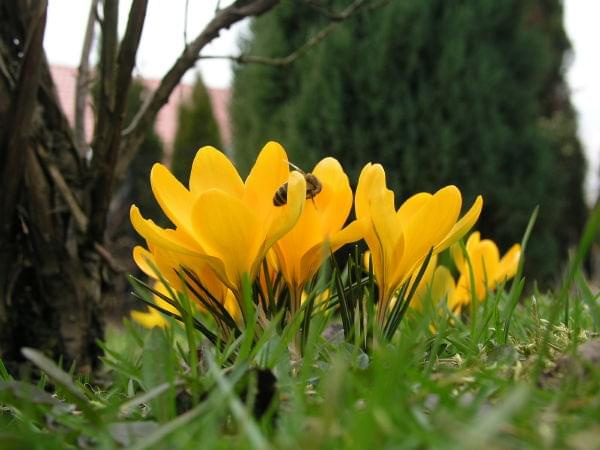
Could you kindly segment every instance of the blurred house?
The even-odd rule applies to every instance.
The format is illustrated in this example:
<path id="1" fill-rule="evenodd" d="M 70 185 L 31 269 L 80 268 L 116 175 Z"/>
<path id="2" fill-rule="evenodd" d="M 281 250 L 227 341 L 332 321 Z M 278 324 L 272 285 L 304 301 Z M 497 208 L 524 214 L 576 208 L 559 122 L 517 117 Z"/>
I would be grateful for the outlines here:
<path id="1" fill-rule="evenodd" d="M 193 85 L 182 83 L 175 88 L 168 102 L 159 112 L 154 129 L 163 141 L 165 148 L 165 159 L 169 162 L 177 129 L 178 107 L 180 103 L 190 97 Z M 58 65 L 51 65 L 51 71 L 62 107 L 70 123 L 74 124 L 74 111 L 77 68 Z M 230 89 L 207 88 L 211 102 L 214 115 L 218 125 L 225 150 L 231 148 L 231 129 L 228 110 L 230 95 Z M 91 140 L 94 123 L 92 106 L 89 101 L 85 116 L 86 137 Z M 154 91 L 161 80 L 147 79 L 141 79 L 142 83 L 147 87 L 149 91 Z"/>

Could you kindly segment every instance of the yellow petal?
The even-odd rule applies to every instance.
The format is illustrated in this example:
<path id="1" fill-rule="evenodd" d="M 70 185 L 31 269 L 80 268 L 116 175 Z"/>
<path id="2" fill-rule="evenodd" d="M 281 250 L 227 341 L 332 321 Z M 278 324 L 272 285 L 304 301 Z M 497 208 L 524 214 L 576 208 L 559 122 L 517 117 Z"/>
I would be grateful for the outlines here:
<path id="1" fill-rule="evenodd" d="M 444 265 L 434 266 L 434 270 L 429 273 L 430 268 L 428 267 L 424 278 L 429 278 L 424 289 L 419 285 L 418 296 L 419 301 L 414 307 L 422 307 L 426 301 L 430 301 L 431 306 L 436 308 L 443 299 L 451 303 L 455 300 L 454 292 L 456 288 L 453 276 L 449 270 Z"/>
<path id="2" fill-rule="evenodd" d="M 371 197 L 371 218 L 376 238 L 381 251 L 383 271 L 380 288 L 392 292 L 398 287 L 392 274 L 398 265 L 399 260 L 402 256 L 405 248 L 406 239 L 404 235 L 404 231 L 398 220 L 394 206 L 390 197 L 384 194 L 378 197 Z"/>
<path id="3" fill-rule="evenodd" d="M 329 238 L 329 245 L 332 252 L 336 252 L 341 246 L 360 240 L 364 236 L 368 222 L 364 220 L 355 220 Z"/>
<path id="4" fill-rule="evenodd" d="M 324 289 L 323 291 L 315 296 L 314 304 L 319 305 L 324 303 L 330 299 L 331 295 L 330 290 L 328 289 Z M 303 290 L 301 297 L 301 304 L 304 304 L 309 298 L 308 294 L 304 291 Z"/>
<path id="5" fill-rule="evenodd" d="M 273 199 L 277 191 L 289 178 L 289 168 L 287 154 L 281 145 L 275 142 L 268 142 L 261 151 L 245 182 L 244 200 L 246 204 L 251 205 L 257 216 L 263 218 L 269 216 L 273 207 Z"/>
<path id="6" fill-rule="evenodd" d="M 163 229 L 154 224 L 151 220 L 144 219 L 136 206 L 132 206 L 130 213 L 132 223 L 137 232 L 146 239 L 154 259 L 161 273 L 175 289 L 181 288 L 181 281 L 175 271 L 180 271 L 182 264 L 191 267 L 196 267 L 207 263 L 218 277 L 225 283 L 230 283 L 227 277 L 223 261 L 213 256 L 205 255 L 196 242 L 178 230 Z"/>
<path id="7" fill-rule="evenodd" d="M 146 275 L 151 278 L 156 279 L 158 278 L 156 271 L 158 268 L 154 259 L 154 255 L 146 249 L 140 246 L 135 246 L 133 250 L 133 257 L 134 261 L 140 270 Z"/>
<path id="8" fill-rule="evenodd" d="M 223 261 L 215 257 L 203 254 L 188 255 L 174 252 L 157 247 L 151 246 L 151 250 L 158 268 L 161 274 L 175 290 L 181 291 L 185 290 L 181 277 L 184 273 L 182 269 L 185 268 L 196 274 L 196 276 L 202 283 L 205 288 L 215 297 L 219 299 L 223 297 L 225 288 L 222 283 L 228 284 L 229 280 L 226 273 Z"/>
<path id="9" fill-rule="evenodd" d="M 398 218 L 401 224 L 408 222 L 417 212 L 431 200 L 433 194 L 422 192 L 414 195 L 407 199 L 400 207 L 397 212 Z"/>
<path id="10" fill-rule="evenodd" d="M 395 249 L 387 247 L 387 243 L 382 243 L 375 231 L 375 227 L 373 220 L 372 207 L 373 203 L 372 199 L 378 199 L 386 205 L 393 205 L 394 201 L 394 196 L 393 192 L 387 189 L 385 183 L 385 172 L 380 164 L 374 164 L 368 163 L 362 170 L 360 174 L 355 196 L 355 209 L 356 217 L 360 220 L 364 220 L 367 225 L 365 228 L 364 238 L 371 252 L 371 259 L 375 278 L 380 288 L 380 297 L 385 297 L 388 293 L 384 292 L 386 284 L 384 264 L 385 252 L 393 252 Z"/>
<path id="11" fill-rule="evenodd" d="M 299 261 L 294 264 L 294 270 L 292 284 L 298 287 L 302 287 L 317 273 L 325 258 L 327 258 L 329 254 L 329 245 L 325 242 L 320 242 L 302 255 Z"/>
<path id="12" fill-rule="evenodd" d="M 184 287 L 181 279 L 178 273 L 181 271 L 181 263 L 179 257 L 184 256 L 181 254 L 172 252 L 156 246 L 149 244 L 150 251 L 153 257 L 153 261 L 155 264 L 162 277 L 167 280 L 172 289 L 179 291 L 183 291 Z M 156 284 L 160 284 L 158 280 Z"/>
<path id="13" fill-rule="evenodd" d="M 464 251 L 459 241 L 451 245 L 450 250 L 453 259 L 456 267 L 459 272 L 463 272 L 465 269 L 465 265 L 466 261 L 464 255 Z M 471 233 L 469 237 L 465 246 L 467 253 L 471 252 L 472 253 L 479 244 L 480 240 L 480 233 L 476 231 Z"/>
<path id="14" fill-rule="evenodd" d="M 469 238 L 467 239 L 466 246 L 467 252 L 472 251 L 478 246 L 481 241 L 480 231 L 474 231 L 474 232 L 470 234 Z"/>
<path id="15" fill-rule="evenodd" d="M 433 274 L 431 288 L 431 297 L 434 302 L 438 302 L 445 298 L 450 299 L 455 288 L 455 284 L 454 279 L 450 271 L 444 266 L 438 266 Z"/>
<path id="16" fill-rule="evenodd" d="M 449 250 L 455 265 L 456 269 L 460 272 L 462 272 L 464 266 L 465 260 L 463 250 L 459 242 L 452 244 Z"/>
<path id="17" fill-rule="evenodd" d="M 274 218 L 271 223 L 266 236 L 264 252 L 266 252 L 275 242 L 292 229 L 299 219 L 302 213 L 305 204 L 306 190 L 306 184 L 304 176 L 297 171 L 289 172 L 289 176 L 287 181 L 288 187 L 287 204 L 279 207 L 271 206 L 271 214 L 274 214 Z"/>
<path id="18" fill-rule="evenodd" d="M 373 164 L 369 162 L 362 168 L 356 189 L 355 196 L 355 214 L 357 218 L 365 218 L 370 216 L 370 205 L 369 199 L 375 182 L 373 174 Z M 385 173 L 383 172 L 383 178 L 385 184 Z M 381 166 L 381 172 L 383 169 Z"/>
<path id="19" fill-rule="evenodd" d="M 413 299 L 411 301 L 410 308 L 421 309 L 424 300 L 426 300 L 430 289 L 432 278 L 436 268 L 438 256 L 434 254 L 430 259 L 421 279 L 420 280 L 415 292 Z M 416 281 L 416 277 L 421 270 L 424 263 L 421 263 L 414 272 L 413 276 L 410 281 L 408 288 L 409 292 Z"/>
<path id="20" fill-rule="evenodd" d="M 359 219 L 360 221 L 364 221 L 366 224 L 363 238 L 367 244 L 370 252 L 370 259 L 375 279 L 378 285 L 382 287 L 381 292 L 382 290 L 386 279 L 384 267 L 384 260 L 386 252 L 393 252 L 394 249 L 384 247 L 375 231 L 375 227 L 371 217 L 364 217 Z"/>
<path id="21" fill-rule="evenodd" d="M 157 311 L 150 308 L 149 307 L 149 311 L 145 312 L 135 310 L 131 312 L 131 318 L 136 322 L 142 326 L 146 328 L 151 328 L 158 327 L 163 328 L 168 325 L 168 321 Z"/>
<path id="22" fill-rule="evenodd" d="M 370 198 L 373 196 L 380 196 L 386 191 L 391 193 L 392 202 L 393 204 L 393 192 L 388 190 L 386 186 L 385 172 L 383 168 L 380 164 L 374 164 L 368 163 L 362 170 L 359 179 L 355 195 L 355 210 L 357 218 L 370 217 Z M 391 194 L 386 194 L 388 198 Z"/>
<path id="23" fill-rule="evenodd" d="M 181 264 L 194 274 L 195 280 L 186 275 L 188 282 L 194 289 L 197 293 L 206 299 L 205 292 L 197 284 L 197 282 L 213 297 L 218 301 L 223 304 L 226 298 L 227 293 L 229 290 L 222 280 L 228 281 L 224 268 L 221 263 L 221 270 L 215 271 L 212 265 L 204 261 L 187 261 L 183 260 Z M 190 293 L 191 298 L 195 300 L 196 304 L 201 310 L 205 310 L 205 307 L 201 300 L 196 297 L 192 291 Z M 187 290 L 190 291 L 189 287 Z"/>
<path id="24" fill-rule="evenodd" d="M 150 178 L 152 190 L 155 197 L 162 210 L 172 223 L 178 227 L 182 227 L 186 232 L 190 232 L 191 228 L 191 206 L 194 198 L 190 192 L 178 181 L 164 165 L 158 163 L 153 165 Z"/>
<path id="25" fill-rule="evenodd" d="M 308 281 L 316 274 L 324 260 L 330 253 L 334 253 L 342 246 L 361 239 L 364 234 L 365 228 L 365 221 L 357 221 L 352 222 L 346 227 L 333 235 L 330 240 L 316 244 L 304 253 L 298 266 L 300 270 L 298 276 L 298 280 L 301 286 Z"/>
<path id="26" fill-rule="evenodd" d="M 501 259 L 498 266 L 494 282 L 499 283 L 514 277 L 518 268 L 519 262 L 521 255 L 521 248 L 520 244 L 514 244 Z"/>
<path id="27" fill-rule="evenodd" d="M 471 262 L 475 284 L 475 290 L 479 301 L 485 298 L 488 288 L 493 288 L 494 278 L 494 274 L 496 273 L 499 261 L 499 251 L 494 242 L 488 239 L 485 239 L 480 241 L 474 250 L 469 252 L 469 257 Z M 471 277 L 466 267 L 465 272 L 465 276 Z"/>
<path id="28" fill-rule="evenodd" d="M 469 210 L 453 227 L 452 229 L 442 242 L 436 245 L 435 252 L 441 252 L 460 239 L 473 227 L 480 215 L 483 203 L 482 197 L 478 196 Z"/>
<path id="29" fill-rule="evenodd" d="M 368 272 L 371 258 L 371 252 L 368 250 L 366 250 L 363 254 L 362 259 L 363 267 L 366 272 Z"/>
<path id="30" fill-rule="evenodd" d="M 174 314 L 180 315 L 179 314 L 178 310 L 168 302 L 162 298 L 157 295 L 153 295 L 153 299 L 156 305 L 165 310 Z M 159 281 L 156 281 L 153 286 L 154 290 L 167 297 L 170 298 L 170 294 L 169 291 L 163 282 Z"/>
<path id="31" fill-rule="evenodd" d="M 317 246 L 320 250 L 326 237 L 322 229 L 321 217 L 312 201 L 306 201 L 302 212 L 298 220 L 291 230 L 279 239 L 276 244 L 285 258 L 285 263 L 291 270 L 290 274 L 297 274 L 301 261 L 302 256 L 312 247 Z M 290 283 L 294 280 L 286 278 L 286 282 Z"/>
<path id="32" fill-rule="evenodd" d="M 322 190 L 317 196 L 306 201 L 300 218 L 291 230 L 277 241 L 277 255 L 282 260 L 283 275 L 288 285 L 301 288 L 317 271 L 328 251 L 335 251 L 331 247 L 331 241 L 339 232 L 346 220 L 352 205 L 352 192 L 347 177 L 338 161 L 333 158 L 325 158 L 318 163 L 312 173 L 320 180 Z M 347 238 L 343 233 L 335 240 Z M 350 231 L 357 229 L 356 225 L 351 227 Z"/>
<path id="33" fill-rule="evenodd" d="M 191 247 L 187 241 L 182 238 L 181 233 L 171 229 L 164 229 L 158 226 L 151 220 L 143 218 L 138 208 L 133 204 L 130 210 L 130 219 L 133 226 L 137 233 L 141 235 L 148 242 L 160 247 L 185 254 L 193 255 L 197 254 L 199 249 Z"/>
<path id="34" fill-rule="evenodd" d="M 369 224 L 364 235 L 364 239 L 370 251 L 370 259 L 374 276 L 377 283 L 381 288 L 382 292 L 386 280 L 384 268 L 384 249 L 374 230 L 374 227 L 369 219 Z"/>
<path id="35" fill-rule="evenodd" d="M 248 206 L 239 199 L 220 190 L 211 189 L 200 194 L 193 208 L 192 215 L 196 239 L 201 243 L 206 253 L 223 261 L 230 283 L 241 289 L 241 278 L 244 273 L 251 275 L 251 268 L 261 249 L 261 245 L 264 241 L 264 232 L 258 219 Z"/>
<path id="36" fill-rule="evenodd" d="M 335 158 L 328 157 L 321 160 L 315 167 L 312 173 L 320 180 L 322 187 L 322 191 L 313 199 L 319 214 L 322 227 L 322 231 L 324 235 L 328 236 L 340 230 L 346 221 L 351 210 L 353 197 L 352 192 L 348 178 L 339 162 Z"/>
<path id="37" fill-rule="evenodd" d="M 166 327 L 169 323 L 163 315 L 157 310 L 151 307 L 147 307 L 147 312 L 137 311 L 132 311 L 131 314 L 132 319 L 141 325 L 147 328 L 160 327 Z M 153 300 L 156 305 L 165 310 L 174 314 L 178 314 L 178 310 L 169 303 L 156 295 L 153 295 Z M 166 296 L 170 296 L 168 290 L 162 282 L 156 281 L 153 285 L 153 289 Z"/>
<path id="38" fill-rule="evenodd" d="M 275 256 L 277 261 L 278 271 L 282 276 L 285 281 L 288 285 L 293 285 L 294 281 L 295 266 L 295 262 L 298 258 L 297 254 L 291 254 L 286 249 L 282 249 L 278 242 L 269 249 L 275 254 Z"/>
<path id="39" fill-rule="evenodd" d="M 243 319 L 239 305 L 238 301 L 232 291 L 229 290 L 226 295 L 224 301 L 224 306 L 227 311 L 238 324 L 242 325 L 242 319 Z"/>
<path id="40" fill-rule="evenodd" d="M 200 148 L 197 153 L 193 161 L 189 184 L 191 192 L 195 197 L 210 189 L 219 189 L 235 197 L 241 198 L 244 190 L 243 183 L 237 171 L 229 159 L 221 152 L 210 146 Z M 187 207 L 190 208 L 190 202 Z"/>
<path id="41" fill-rule="evenodd" d="M 386 195 L 372 196 L 370 205 L 371 211 L 371 217 L 375 232 L 382 246 L 391 251 L 385 252 L 391 255 L 395 247 L 398 240 L 402 234 L 402 227 L 399 222 L 397 217 L 392 198 Z"/>
<path id="42" fill-rule="evenodd" d="M 448 299 L 448 306 L 449 310 L 456 313 L 460 313 L 461 308 L 471 303 L 471 299 L 472 295 L 470 286 L 469 275 L 468 273 L 462 273 L 457 281 L 455 290 L 452 293 Z"/>
<path id="43" fill-rule="evenodd" d="M 414 269 L 427 254 L 431 248 L 436 246 L 449 232 L 457 220 L 461 205 L 461 193 L 455 186 L 448 186 L 439 190 L 411 217 L 409 221 L 403 224 L 405 247 L 402 260 L 396 263 L 396 269 L 392 278 L 394 283 L 399 282 L 406 279 Z"/>

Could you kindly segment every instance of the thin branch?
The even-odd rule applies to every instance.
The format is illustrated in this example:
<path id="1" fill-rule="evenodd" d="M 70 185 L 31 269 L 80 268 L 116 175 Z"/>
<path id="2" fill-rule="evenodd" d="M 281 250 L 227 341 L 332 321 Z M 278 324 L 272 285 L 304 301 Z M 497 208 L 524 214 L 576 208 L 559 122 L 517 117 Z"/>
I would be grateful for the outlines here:
<path id="1" fill-rule="evenodd" d="M 243 64 L 257 64 L 281 67 L 290 65 L 302 56 L 309 50 L 316 46 L 328 36 L 337 27 L 338 23 L 333 21 L 312 36 L 303 44 L 291 53 L 282 58 L 273 58 L 261 56 L 247 55 L 242 54 L 237 56 L 233 55 L 203 55 L 199 56 L 199 59 L 228 59 L 236 63 Z"/>
<path id="2" fill-rule="evenodd" d="M 141 38 L 147 10 L 148 0 L 133 0 L 128 19 L 126 30 L 120 46 L 117 58 L 117 66 L 116 87 L 119 97 L 117 101 L 117 112 L 122 114 L 121 110 L 124 110 L 128 90 L 131 83 L 133 69 L 135 65 L 137 52 Z"/>
<path id="3" fill-rule="evenodd" d="M 86 102 L 89 92 L 89 61 L 94 35 L 94 29 L 95 25 L 98 0 L 92 0 L 85 33 L 76 83 L 74 120 L 74 137 L 77 148 L 80 155 L 84 156 L 87 149 L 85 122 L 85 116 Z"/>
<path id="4" fill-rule="evenodd" d="M 101 38 L 101 51 L 99 67 L 99 88 L 97 104 L 97 113 L 96 124 L 94 132 L 92 170 L 102 165 L 105 158 L 106 138 L 106 134 L 109 127 L 109 120 L 114 109 L 114 83 L 116 60 L 116 56 L 118 41 L 117 37 L 118 15 L 118 0 L 103 0 L 103 13 Z"/>
<path id="5" fill-rule="evenodd" d="M 188 44 L 169 70 L 162 79 L 158 87 L 147 100 L 123 133 L 125 138 L 122 144 L 123 151 L 118 163 L 117 172 L 118 177 L 122 176 L 142 142 L 145 131 L 150 127 L 155 120 L 159 110 L 167 103 L 171 94 L 186 72 L 194 66 L 202 49 L 219 35 L 221 31 L 228 28 L 247 17 L 260 15 L 277 5 L 280 0 L 255 0 L 247 2 L 240 1 L 220 10 L 193 41 Z"/>
<path id="6" fill-rule="evenodd" d="M 120 274 L 124 273 L 128 273 L 128 270 L 118 261 L 115 258 L 110 252 L 110 251 L 96 241 L 94 244 L 94 249 L 107 264 L 114 273 Z"/>
<path id="7" fill-rule="evenodd" d="M 334 11 L 324 6 L 318 2 L 314 0 L 304 0 L 309 6 L 317 11 L 331 21 L 342 21 L 347 19 L 353 12 L 362 7 L 366 0 L 358 0 L 352 3 L 348 8 L 341 12 Z M 352 9 L 352 11 L 348 13 L 347 10 Z"/>
<path id="8" fill-rule="evenodd" d="M 118 0 L 103 0 L 103 13 L 101 39 L 101 50 L 99 66 L 99 91 L 97 95 L 97 109 L 96 120 L 92 144 L 93 154 L 91 164 L 91 175 L 90 179 L 91 203 L 94 209 L 90 213 L 90 225 L 89 230 L 92 241 L 103 240 L 104 225 L 103 221 L 104 211 L 108 209 L 105 203 L 106 192 L 109 188 L 106 181 L 111 179 L 112 174 L 107 163 L 107 157 L 110 147 L 110 137 L 111 129 L 114 124 L 115 99 L 116 59 L 118 43 Z"/>
<path id="9" fill-rule="evenodd" d="M 280 67 L 290 65 L 301 57 L 311 49 L 316 46 L 335 30 L 338 24 L 343 21 L 348 19 L 360 10 L 364 9 L 371 10 L 378 8 L 389 2 L 391 0 L 382 0 L 376 3 L 369 3 L 365 0 L 356 0 L 340 12 L 327 10 L 313 1 L 308 1 L 314 8 L 319 8 L 319 12 L 327 17 L 331 22 L 309 38 L 299 47 L 284 57 L 269 57 L 254 55 L 200 55 L 198 59 L 227 59 L 239 64 L 257 64 Z"/>
<path id="10" fill-rule="evenodd" d="M 75 195 L 70 188 L 59 169 L 52 161 L 47 151 L 41 147 L 38 146 L 37 152 L 39 156 L 44 163 L 44 167 L 48 172 L 54 183 L 58 191 L 65 201 L 71 213 L 80 232 L 84 233 L 87 229 L 88 223 L 88 219 L 82 208 L 80 207 Z"/>
<path id="11" fill-rule="evenodd" d="M 121 133 L 128 93 L 132 78 L 132 73 L 135 63 L 147 10 L 148 0 L 133 0 L 130 11 L 124 36 L 119 46 L 114 67 L 111 59 L 116 51 L 116 32 L 114 21 L 118 18 L 111 8 L 108 12 L 105 3 L 105 24 L 111 24 L 105 28 L 109 34 L 106 40 L 115 48 L 102 56 L 107 58 L 106 64 L 113 67 L 113 73 L 109 73 L 103 66 L 102 74 L 105 108 L 99 110 L 99 115 L 98 125 L 102 122 L 103 126 L 94 137 L 94 159 L 92 163 L 94 174 L 92 193 L 92 203 L 94 207 L 90 214 L 90 225 L 89 230 L 92 240 L 102 242 L 105 229 L 116 166 L 119 154 L 121 139 Z M 114 0 L 103 0 L 108 3 Z"/>
<path id="12" fill-rule="evenodd" d="M 54 183 L 54 185 L 65 201 L 75 221 L 76 225 L 80 232 L 85 233 L 89 220 L 78 203 L 75 196 L 68 185 L 57 166 L 53 163 L 47 151 L 43 148 L 38 146 L 37 153 L 44 164 L 44 168 L 46 169 Z M 112 255 L 108 249 L 96 241 L 93 246 L 95 250 L 107 264 L 114 273 L 126 273 L 127 271 L 119 261 Z"/>

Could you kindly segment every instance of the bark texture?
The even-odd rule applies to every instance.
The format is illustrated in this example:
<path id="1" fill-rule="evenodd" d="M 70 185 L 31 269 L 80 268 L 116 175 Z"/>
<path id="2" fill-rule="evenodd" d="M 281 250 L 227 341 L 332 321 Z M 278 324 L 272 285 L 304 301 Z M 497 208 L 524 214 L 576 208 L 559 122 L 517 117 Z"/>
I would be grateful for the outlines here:
<path id="1" fill-rule="evenodd" d="M 21 359 L 20 350 L 24 345 L 41 348 L 55 355 L 62 354 L 69 361 L 75 361 L 83 368 L 91 366 L 97 355 L 95 340 L 102 336 L 101 309 L 101 261 L 87 237 L 77 229 L 68 201 L 84 204 L 85 200 L 85 171 L 78 156 L 69 125 L 60 107 L 42 46 L 47 6 L 45 1 L 10 1 L 0 3 L 0 149 L 2 226 L 0 233 L 0 350 L 3 360 L 16 365 Z"/>

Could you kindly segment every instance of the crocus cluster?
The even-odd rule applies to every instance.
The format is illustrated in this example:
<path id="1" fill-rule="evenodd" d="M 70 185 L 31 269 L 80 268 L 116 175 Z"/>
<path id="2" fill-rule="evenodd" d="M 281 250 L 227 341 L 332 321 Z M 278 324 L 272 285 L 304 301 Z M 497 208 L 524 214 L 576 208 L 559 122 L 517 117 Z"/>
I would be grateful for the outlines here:
<path id="1" fill-rule="evenodd" d="M 435 301 L 446 300 L 448 310 L 457 315 L 474 301 L 479 302 L 484 301 L 488 293 L 515 276 L 518 268 L 521 256 L 521 248 L 520 244 L 515 244 L 501 257 L 497 245 L 490 239 L 480 239 L 480 232 L 473 232 L 469 237 L 464 248 L 457 243 L 451 247 L 451 253 L 455 268 L 459 272 L 456 281 L 450 269 L 443 265 L 438 265 L 436 257 L 431 259 L 426 269 L 415 294 L 415 298 L 411 306 L 420 310 L 426 301 Z"/>
<path id="2" fill-rule="evenodd" d="M 134 248 L 134 258 L 139 267 L 152 278 L 161 277 L 175 291 L 189 293 L 189 280 L 193 279 L 211 299 L 218 302 L 241 327 L 250 320 L 244 305 L 244 291 L 258 279 L 260 284 L 263 270 L 267 266 L 272 278 L 277 275 L 287 285 L 290 302 L 288 310 L 292 316 L 300 309 L 304 287 L 312 280 L 327 257 L 345 244 L 364 239 L 370 251 L 374 277 L 378 286 L 377 323 L 383 325 L 398 289 L 410 280 L 429 257 L 429 266 L 436 255 L 462 238 L 473 226 L 481 213 L 482 199 L 479 195 L 461 218 L 462 196 L 456 186 L 447 186 L 433 193 L 419 193 L 409 198 L 396 209 L 394 194 L 386 185 L 384 168 L 378 164 L 367 164 L 361 172 L 354 197 L 348 178 L 339 162 L 331 157 L 324 158 L 310 171 L 321 183 L 319 192 L 313 195 L 308 191 L 306 175 L 291 167 L 283 146 L 270 141 L 261 151 L 247 178 L 243 180 L 227 156 L 212 147 L 203 147 L 197 153 L 192 166 L 188 186 L 183 186 L 163 164 L 154 164 L 150 177 L 153 194 L 173 227 L 163 228 L 143 217 L 136 206 L 131 207 L 131 220 L 135 230 L 146 240 L 146 247 Z M 509 261 L 489 256 L 488 242 L 477 239 L 478 244 L 487 247 L 479 251 L 496 262 L 492 280 L 502 279 Z M 452 301 L 463 302 L 462 291 L 471 289 L 467 276 L 463 282 L 462 271 Z M 206 310 L 202 300 L 191 295 L 200 310 Z M 347 223 L 353 204 L 356 219 Z M 479 248 L 470 238 L 466 248 Z M 285 201 L 273 201 L 276 194 Z"/>

